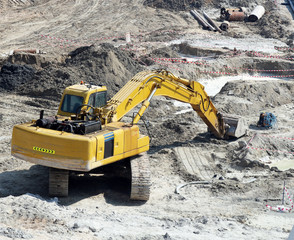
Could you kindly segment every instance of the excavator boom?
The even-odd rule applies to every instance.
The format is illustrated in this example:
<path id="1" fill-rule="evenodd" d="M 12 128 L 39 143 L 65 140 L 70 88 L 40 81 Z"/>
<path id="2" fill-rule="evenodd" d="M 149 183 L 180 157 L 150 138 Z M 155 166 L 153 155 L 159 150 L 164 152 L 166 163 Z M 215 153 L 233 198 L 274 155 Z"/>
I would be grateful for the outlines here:
<path id="1" fill-rule="evenodd" d="M 111 99 L 103 109 L 103 114 L 102 118 L 107 122 L 120 121 L 121 118 L 139 104 L 143 102 L 141 109 L 140 109 L 132 122 L 136 124 L 144 112 L 148 107 L 153 96 L 165 96 L 182 102 L 189 103 L 207 125 L 211 132 L 218 138 L 224 138 L 226 134 L 225 124 L 224 119 L 214 106 L 204 89 L 204 86 L 197 82 L 177 77 L 168 71 L 162 70 L 158 70 L 154 71 L 144 71 L 137 74 Z M 237 129 L 238 119 L 230 120 L 230 125 Z M 230 136 L 234 136 L 234 130 L 231 129 Z M 238 126 L 239 132 L 242 127 Z"/>

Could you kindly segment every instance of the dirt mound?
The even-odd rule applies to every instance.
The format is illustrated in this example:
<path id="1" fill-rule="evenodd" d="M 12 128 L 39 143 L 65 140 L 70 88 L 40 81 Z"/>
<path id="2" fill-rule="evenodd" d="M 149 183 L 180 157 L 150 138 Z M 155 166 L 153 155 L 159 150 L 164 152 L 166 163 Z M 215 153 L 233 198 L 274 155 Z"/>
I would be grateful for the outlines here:
<path id="1" fill-rule="evenodd" d="M 264 111 L 265 109 L 269 109 L 293 102 L 294 86 L 293 82 L 278 80 L 280 81 L 272 81 L 257 81 L 229 82 L 221 89 L 220 93 L 216 95 L 213 101 L 220 106 L 221 106 L 220 110 L 225 113 L 241 115 L 243 116 L 246 115 L 256 114 L 260 111 Z"/>
<path id="2" fill-rule="evenodd" d="M 284 15 L 278 14 L 277 13 L 272 11 L 273 12 L 268 12 L 258 21 L 257 21 L 256 25 L 259 29 L 258 33 L 262 36 L 266 37 L 267 38 L 278 38 L 276 39 L 286 38 L 290 39 L 290 34 L 293 32 L 286 30 L 288 29 L 283 26 L 289 26 L 290 24 L 291 19 Z"/>
<path id="3" fill-rule="evenodd" d="M 0 85 L 2 89 L 9 91 L 13 91 L 18 89 L 21 85 L 25 85 L 29 83 L 34 76 L 35 74 L 35 69 L 28 65 L 25 65 L 9 64 L 10 63 L 3 65 L 0 72 Z"/>
<path id="4" fill-rule="evenodd" d="M 108 91 L 111 96 L 115 93 L 129 80 L 137 73 L 143 69 L 141 65 L 135 60 L 133 54 L 119 49 L 110 44 L 104 44 L 97 46 L 91 46 L 86 48 L 84 47 L 81 52 L 77 54 L 74 52 L 70 53 L 70 58 L 66 60 L 66 67 L 72 71 L 77 75 L 77 80 L 80 79 L 90 83 L 97 84 L 102 84 L 108 86 Z"/>
<path id="5" fill-rule="evenodd" d="M 58 59 L 49 59 L 51 58 L 47 55 L 34 54 L 24 53 L 14 53 L 7 58 L 6 61 L 13 64 L 17 64 L 21 65 L 25 64 L 30 65 L 37 68 L 43 68 L 51 64 L 52 60 L 55 61 Z"/>
<path id="6" fill-rule="evenodd" d="M 78 83 L 82 80 L 87 83 L 107 85 L 110 97 L 120 89 L 120 88 L 138 72 L 143 69 L 133 58 L 132 54 L 121 50 L 109 44 L 101 44 L 103 45 L 96 46 L 84 47 L 71 52 L 65 62 L 66 63 L 56 63 L 37 71 L 32 67 L 26 65 L 8 64 L 2 67 L 0 74 L 1 91 L 14 91 L 21 94 L 36 96 L 40 96 L 58 99 L 61 95 L 64 88 L 72 84 Z"/>
<path id="7" fill-rule="evenodd" d="M 7 197 L 2 199 L 0 203 L 0 207 L 1 211 L 6 218 L 5 221 L 2 221 L 4 227 L 0 229 L 0 235 L 2 240 L 2 237 L 22 239 L 30 239 L 34 237 L 28 233 L 28 229 L 33 225 L 37 223 L 38 226 L 42 227 L 47 228 L 48 232 L 53 231 L 51 228 L 54 223 L 61 223 L 62 209 L 54 201 L 50 202 L 46 202 L 37 196 L 28 194 L 17 197 L 18 200 L 14 207 L 15 211 L 12 215 L 10 214 L 12 209 L 11 210 L 10 204 L 15 201 L 12 196 Z M 58 228 L 59 234 L 62 234 L 62 231 L 67 230 L 67 226 L 64 228 Z M 26 204 L 27 201 L 31 204 Z M 23 228 L 18 227 L 23 225 Z M 10 226 L 12 227 L 5 227 Z"/>

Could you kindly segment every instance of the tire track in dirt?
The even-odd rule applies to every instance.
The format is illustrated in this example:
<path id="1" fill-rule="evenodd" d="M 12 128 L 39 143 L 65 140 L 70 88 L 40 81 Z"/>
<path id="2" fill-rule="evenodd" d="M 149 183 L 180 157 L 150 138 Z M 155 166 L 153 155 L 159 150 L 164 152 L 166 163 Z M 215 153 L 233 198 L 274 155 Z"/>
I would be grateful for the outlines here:
<path id="1" fill-rule="evenodd" d="M 198 149 L 193 148 L 189 147 L 178 147 L 174 149 L 174 150 L 178 158 L 182 163 L 187 172 L 193 175 L 196 175 L 201 180 L 211 180 L 215 173 L 215 169 L 216 167 L 212 160 L 209 156 L 209 153 L 200 153 Z"/>

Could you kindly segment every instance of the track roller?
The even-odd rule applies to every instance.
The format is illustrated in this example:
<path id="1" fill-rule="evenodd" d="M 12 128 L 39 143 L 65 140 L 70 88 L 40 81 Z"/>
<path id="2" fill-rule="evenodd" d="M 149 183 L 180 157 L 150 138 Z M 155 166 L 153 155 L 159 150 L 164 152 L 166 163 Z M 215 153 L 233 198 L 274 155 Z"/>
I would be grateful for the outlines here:
<path id="1" fill-rule="evenodd" d="M 50 196 L 63 197 L 67 197 L 68 195 L 69 174 L 69 171 L 67 170 L 52 168 L 50 168 L 49 171 L 49 194 Z"/>
<path id="2" fill-rule="evenodd" d="M 149 159 L 146 152 L 142 154 L 133 157 L 132 156 L 130 160 L 131 170 L 131 190 L 130 199 L 133 200 L 137 200 L 146 201 L 149 199 L 150 193 L 151 179 L 150 166 Z"/>

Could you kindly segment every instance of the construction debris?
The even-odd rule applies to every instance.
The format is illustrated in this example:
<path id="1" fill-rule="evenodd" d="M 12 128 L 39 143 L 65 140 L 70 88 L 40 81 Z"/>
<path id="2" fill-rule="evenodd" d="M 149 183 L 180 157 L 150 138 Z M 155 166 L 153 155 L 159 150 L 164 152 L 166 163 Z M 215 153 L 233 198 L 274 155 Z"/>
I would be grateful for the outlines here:
<path id="1" fill-rule="evenodd" d="M 222 31 L 210 17 L 203 11 L 203 15 L 206 19 L 217 31 L 221 33 Z"/>
<path id="2" fill-rule="evenodd" d="M 186 183 L 178 185 L 176 188 L 175 193 L 180 194 L 180 189 L 188 185 L 197 184 L 204 185 L 213 183 L 210 181 L 194 181 L 192 182 Z"/>
<path id="3" fill-rule="evenodd" d="M 220 18 L 221 20 L 234 21 L 244 21 L 245 17 L 246 17 L 245 10 L 246 9 L 239 7 L 241 8 L 221 8 L 221 13 Z"/>
<path id="4" fill-rule="evenodd" d="M 200 13 L 197 12 L 197 10 L 191 10 L 190 12 L 193 17 L 206 29 L 211 29 L 209 30 L 215 31 L 216 29 L 209 23 L 208 22 L 205 18 L 202 17 Z"/>
<path id="5" fill-rule="evenodd" d="M 264 7 L 260 5 L 256 6 L 250 15 L 249 14 L 248 21 L 252 22 L 256 22 L 258 20 L 264 15 L 265 11 Z"/>
<path id="6" fill-rule="evenodd" d="M 131 35 L 128 31 L 126 34 L 126 38 L 125 36 L 126 40 L 126 42 L 129 43 L 131 43 Z"/>
<path id="7" fill-rule="evenodd" d="M 14 49 L 16 50 L 11 50 L 9 54 L 10 55 L 12 55 L 18 53 L 25 53 L 36 54 L 40 54 L 45 53 L 38 49 Z"/>
<path id="8" fill-rule="evenodd" d="M 230 25 L 231 24 L 227 21 L 223 21 L 225 22 L 221 23 L 220 28 L 221 30 L 226 31 L 229 29 Z"/>

